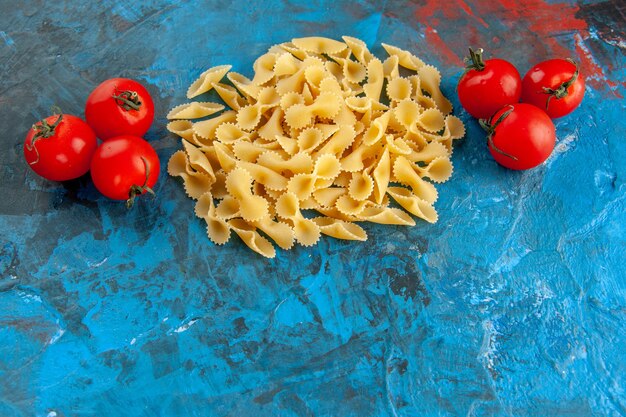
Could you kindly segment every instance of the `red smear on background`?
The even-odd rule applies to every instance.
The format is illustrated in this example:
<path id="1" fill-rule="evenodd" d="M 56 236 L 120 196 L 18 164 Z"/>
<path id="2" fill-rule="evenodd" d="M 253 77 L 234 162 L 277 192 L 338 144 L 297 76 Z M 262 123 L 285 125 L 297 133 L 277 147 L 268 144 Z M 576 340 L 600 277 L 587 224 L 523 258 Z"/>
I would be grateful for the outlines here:
<path id="1" fill-rule="evenodd" d="M 460 8 L 468 15 L 476 19 L 480 24 L 486 28 L 490 27 L 489 26 L 481 17 L 475 14 L 467 3 L 462 0 L 457 0 L 457 2 Z"/>
<path id="2" fill-rule="evenodd" d="M 609 86 L 613 94 L 618 98 L 623 98 L 623 97 L 616 88 L 621 84 L 605 77 L 603 69 L 593 57 L 589 48 L 585 45 L 583 37 L 578 33 L 574 35 L 576 42 L 576 49 L 580 62 L 581 72 L 587 83 L 597 88 L 605 84 Z"/>
<path id="3" fill-rule="evenodd" d="M 426 41 L 436 49 L 438 53 L 443 55 L 447 62 L 449 64 L 462 67 L 463 66 L 463 62 L 455 52 L 450 49 L 446 43 L 442 40 L 437 31 L 431 27 L 427 27 L 425 30 Z"/>
<path id="4" fill-rule="evenodd" d="M 415 9 L 416 20 L 424 25 L 426 39 L 447 63 L 457 65 L 462 63 L 462 57 L 469 46 L 485 48 L 489 55 L 507 59 L 519 65 L 524 64 L 528 68 L 519 68 L 522 75 L 531 66 L 543 60 L 556 57 L 573 58 L 581 62 L 581 70 L 589 79 L 589 84 L 596 88 L 602 88 L 607 84 L 605 71 L 594 58 L 585 43 L 589 36 L 587 21 L 575 17 L 579 9 L 577 4 L 551 3 L 545 0 L 508 0 L 467 2 L 463 0 L 452 0 L 445 2 L 438 0 L 426 0 Z M 492 43 L 494 35 L 498 40 L 497 44 Z"/>

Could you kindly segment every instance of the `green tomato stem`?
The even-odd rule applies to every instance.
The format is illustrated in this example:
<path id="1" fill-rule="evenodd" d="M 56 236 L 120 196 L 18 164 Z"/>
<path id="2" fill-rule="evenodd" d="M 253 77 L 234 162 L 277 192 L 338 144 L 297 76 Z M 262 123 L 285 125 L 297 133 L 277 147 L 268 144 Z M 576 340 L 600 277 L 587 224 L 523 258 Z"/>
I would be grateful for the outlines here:
<path id="1" fill-rule="evenodd" d="M 575 65 L 575 70 L 571 78 L 564 82 L 560 84 L 557 88 L 553 89 L 548 87 L 543 87 L 543 93 L 548 94 L 549 96 L 546 102 L 546 110 L 548 110 L 549 105 L 550 101 L 553 97 L 557 99 L 561 99 L 567 97 L 569 93 L 567 91 L 576 81 L 579 75 L 579 66 L 576 62 L 569 58 L 565 59 L 574 65 Z"/>
<path id="2" fill-rule="evenodd" d="M 464 61 L 467 65 L 465 67 L 466 71 L 473 70 L 479 71 L 483 71 L 486 66 L 483 59 L 482 55 L 484 51 L 481 47 L 475 51 L 470 47 L 469 50 L 470 56 L 465 58 Z"/>
<path id="3" fill-rule="evenodd" d="M 149 177 L 150 171 L 149 166 L 144 157 L 140 157 L 144 164 L 146 176 L 143 185 L 140 186 L 135 184 L 132 185 L 129 191 L 129 197 L 126 201 L 126 206 L 129 210 L 134 204 L 135 198 L 141 195 L 145 192 L 147 192 L 153 196 L 153 198 L 156 198 L 156 193 L 147 185 Z"/>
<path id="4" fill-rule="evenodd" d="M 480 119 L 479 122 L 480 126 L 487 132 L 487 137 L 488 145 L 497 152 L 501 154 L 514 160 L 518 160 L 518 158 L 503 151 L 496 146 L 493 140 L 493 137 L 495 134 L 496 127 L 515 109 L 512 105 L 508 105 L 509 109 L 501 114 L 493 124 L 491 118 L 488 120 L 484 119 Z"/>
<path id="5" fill-rule="evenodd" d="M 116 95 L 115 93 L 111 96 L 116 100 L 117 104 L 121 107 L 126 111 L 133 110 L 139 110 L 142 103 L 139 99 L 137 92 L 128 90 L 125 90 Z"/>
<path id="6" fill-rule="evenodd" d="M 40 158 L 39 152 L 35 144 L 39 139 L 44 138 L 50 138 L 55 134 L 55 130 L 62 120 L 63 116 L 61 109 L 56 106 L 52 106 L 53 113 L 58 114 L 58 118 L 56 120 L 53 124 L 49 124 L 45 118 L 31 127 L 35 130 L 35 133 L 31 139 L 30 143 L 26 143 L 26 148 L 30 151 L 35 151 L 36 155 L 36 159 L 28 164 L 30 165 L 34 165 L 39 162 Z"/>

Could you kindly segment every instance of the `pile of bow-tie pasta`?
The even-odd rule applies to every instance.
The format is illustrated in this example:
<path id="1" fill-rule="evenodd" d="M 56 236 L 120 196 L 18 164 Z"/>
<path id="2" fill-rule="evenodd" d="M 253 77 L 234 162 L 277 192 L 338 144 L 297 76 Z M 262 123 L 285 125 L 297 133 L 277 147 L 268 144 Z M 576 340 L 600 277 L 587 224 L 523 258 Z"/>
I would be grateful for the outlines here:
<path id="1" fill-rule="evenodd" d="M 386 44 L 382 45 L 389 55 L 383 62 L 375 57 L 360 39 L 343 37 L 344 42 L 320 37 L 307 37 L 274 46 L 256 60 L 252 80 L 232 71 L 228 65 L 209 68 L 188 88 L 187 97 L 192 99 L 213 89 L 230 109 L 219 103 L 193 101 L 173 108 L 168 115 L 168 129 L 182 138 L 183 149 L 173 154 L 168 165 L 169 175 L 181 177 L 187 194 L 196 201 L 195 214 L 206 221 L 209 238 L 218 245 L 226 243 L 233 231 L 251 249 L 267 257 L 275 257 L 275 249 L 270 239 L 283 249 L 290 249 L 295 242 L 307 246 L 315 244 L 322 233 L 340 239 L 367 240 L 366 232 L 354 222 L 365 221 L 386 224 L 415 225 L 412 215 L 434 223 L 438 216 L 433 206 L 438 192 L 433 184 L 446 181 L 452 173 L 450 158 L 453 140 L 463 137 L 465 130 L 460 119 L 450 114 L 452 106 L 440 91 L 440 72 L 409 52 Z M 230 84 L 221 81 L 226 76 Z"/>

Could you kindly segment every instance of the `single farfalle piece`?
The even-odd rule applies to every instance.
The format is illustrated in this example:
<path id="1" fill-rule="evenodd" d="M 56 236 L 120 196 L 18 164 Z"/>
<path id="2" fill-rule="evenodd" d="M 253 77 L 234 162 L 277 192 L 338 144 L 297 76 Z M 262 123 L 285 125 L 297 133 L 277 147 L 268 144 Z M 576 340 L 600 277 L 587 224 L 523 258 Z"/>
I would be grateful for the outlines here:
<path id="1" fill-rule="evenodd" d="M 414 101 L 410 99 L 404 99 L 397 104 L 393 111 L 394 119 L 406 130 L 410 130 L 417 122 L 417 120 L 422 112 L 423 111 L 420 105 Z"/>
<path id="2" fill-rule="evenodd" d="M 435 102 L 439 110 L 445 115 L 449 114 L 452 110 L 452 104 L 444 95 L 440 89 L 441 75 L 437 68 L 431 65 L 424 65 L 418 69 L 418 75 L 421 81 L 421 89 L 427 92 Z"/>
<path id="3" fill-rule="evenodd" d="M 365 42 L 357 38 L 347 36 L 343 36 L 342 38 L 350 50 L 352 54 L 361 64 L 366 66 L 372 58 L 374 58 L 373 54 L 370 52 Z"/>
<path id="4" fill-rule="evenodd" d="M 392 154 L 403 155 L 407 156 L 411 154 L 413 150 L 402 138 L 397 138 L 390 134 L 386 134 L 385 140 L 387 147 Z"/>
<path id="5" fill-rule="evenodd" d="M 374 181 L 370 174 L 364 171 L 360 172 L 356 172 L 352 174 L 352 178 L 349 185 L 349 196 L 353 199 L 357 201 L 361 201 L 365 200 L 370 197 L 374 189 Z"/>
<path id="6" fill-rule="evenodd" d="M 388 193 L 399 205 L 410 213 L 431 223 L 435 223 L 438 219 L 438 215 L 432 204 L 418 197 L 409 190 L 402 187 L 389 187 L 387 191 Z"/>
<path id="7" fill-rule="evenodd" d="M 234 72 L 229 72 L 227 75 L 228 80 L 232 83 L 239 92 L 242 93 L 247 100 L 256 100 L 257 96 L 260 91 L 262 87 L 253 83 L 250 79 L 241 74 Z"/>
<path id="8" fill-rule="evenodd" d="M 278 216 L 289 221 L 293 224 L 293 228 L 296 240 L 304 246 L 313 246 L 319 239 L 321 234 L 319 226 L 311 220 L 304 218 L 300 210 L 299 198 L 294 193 L 286 192 L 279 197 L 276 203 L 276 211 Z"/>
<path id="9" fill-rule="evenodd" d="M 320 228 L 320 233 L 339 239 L 348 240 L 367 241 L 367 233 L 357 224 L 330 217 L 316 217 L 311 220 Z"/>
<path id="10" fill-rule="evenodd" d="M 392 112 L 390 111 L 386 111 L 380 116 L 376 118 L 372 121 L 370 125 L 367 129 L 364 134 L 363 139 L 364 144 L 369 145 L 373 145 L 382 139 L 386 134 L 387 129 Z"/>
<path id="11" fill-rule="evenodd" d="M 217 116 L 209 119 L 200 121 L 193 124 L 192 128 L 194 133 L 200 137 L 209 140 L 214 140 L 216 137 L 215 132 L 219 126 L 223 123 L 231 123 L 236 121 L 236 112 L 231 110 L 224 112 Z"/>
<path id="12" fill-rule="evenodd" d="M 277 136 L 284 134 L 284 130 L 282 124 L 284 112 L 279 108 L 274 108 L 268 120 L 263 124 L 257 130 L 259 137 L 267 141 L 275 141 Z"/>
<path id="13" fill-rule="evenodd" d="M 210 191 L 215 180 L 204 173 L 196 171 L 190 166 L 187 154 L 183 151 L 177 151 L 169 158 L 167 170 L 170 175 L 176 177 L 181 177 L 183 181 L 185 193 L 192 199 L 197 199 L 203 194 Z"/>
<path id="14" fill-rule="evenodd" d="M 391 161 L 388 148 L 386 148 L 378 160 L 373 172 L 372 177 L 374 181 L 374 191 L 373 189 L 374 200 L 377 204 L 381 204 L 384 198 L 391 176 Z"/>
<path id="15" fill-rule="evenodd" d="M 417 71 L 425 65 L 423 61 L 414 55 L 409 52 L 398 47 L 382 43 L 383 47 L 390 56 L 397 56 L 399 60 L 399 65 L 410 70 Z"/>
<path id="16" fill-rule="evenodd" d="M 449 158 L 441 156 L 443 157 L 438 157 L 429 162 L 425 167 L 417 167 L 416 169 L 419 175 L 423 177 L 427 177 L 431 180 L 436 183 L 441 183 L 447 181 L 451 177 L 453 170 L 453 166 Z"/>
<path id="17" fill-rule="evenodd" d="M 412 94 L 412 86 L 410 81 L 405 78 L 400 77 L 390 80 L 386 89 L 387 95 L 390 100 L 398 102 L 405 100 L 410 99 Z"/>
<path id="18" fill-rule="evenodd" d="M 299 70 L 301 65 L 301 61 L 299 60 L 290 53 L 283 53 L 278 56 L 274 64 L 273 72 L 276 77 L 281 77 L 295 74 Z"/>
<path id="19" fill-rule="evenodd" d="M 254 195 L 251 190 L 252 184 L 252 175 L 246 170 L 242 168 L 236 168 L 229 172 L 226 181 L 226 188 L 231 196 L 239 202 L 241 216 L 244 220 L 251 221 L 257 221 L 268 215 L 269 211 L 268 202 L 262 197 Z"/>
<path id="20" fill-rule="evenodd" d="M 343 102 L 340 96 L 332 93 L 324 92 L 319 95 L 312 104 L 308 105 L 304 104 L 297 104 L 287 108 L 285 115 L 285 119 L 288 125 L 297 129 L 304 128 L 311 125 L 314 117 L 317 116 L 323 118 L 333 118 L 339 111 Z"/>
<path id="21" fill-rule="evenodd" d="M 240 127 L 233 123 L 226 122 L 228 123 L 223 123 L 218 126 L 215 131 L 215 136 L 217 140 L 224 144 L 231 144 L 237 141 L 244 139 L 249 140 L 249 134 L 241 129 Z"/>
<path id="22" fill-rule="evenodd" d="M 383 61 L 383 73 L 384 77 L 388 80 L 392 80 L 400 77 L 399 60 L 397 56 L 391 56 Z"/>
<path id="23" fill-rule="evenodd" d="M 335 207 L 338 198 L 347 193 L 347 189 L 342 187 L 325 187 L 314 191 L 312 195 L 316 202 L 322 207 L 327 208 L 331 208 Z"/>
<path id="24" fill-rule="evenodd" d="M 321 85 L 322 81 L 328 77 L 329 73 L 327 69 L 323 66 L 312 66 L 307 67 L 304 71 L 304 75 L 306 83 L 302 88 L 308 88 L 317 95 L 321 92 Z"/>
<path id="25" fill-rule="evenodd" d="M 238 110 L 247 103 L 247 102 L 235 87 L 225 84 L 217 82 L 218 83 L 212 83 L 212 86 L 220 97 L 226 104 L 229 107 L 234 110 Z"/>
<path id="26" fill-rule="evenodd" d="M 224 110 L 224 105 L 218 103 L 206 102 L 190 102 L 174 107 L 166 116 L 168 120 L 185 119 L 195 119 L 209 116 L 218 112 Z"/>
<path id="27" fill-rule="evenodd" d="M 411 162 L 423 162 L 428 163 L 437 158 L 449 156 L 449 151 L 446 146 L 439 142 L 431 142 L 426 144 L 423 148 L 418 151 L 414 151 L 410 153 L 407 157 Z"/>
<path id="28" fill-rule="evenodd" d="M 255 252 L 267 258 L 274 258 L 276 255 L 276 250 L 269 240 L 259 234 L 254 225 L 241 219 L 233 219 L 228 221 L 228 224 L 231 230 L 235 232 L 246 245 Z"/>
<path id="29" fill-rule="evenodd" d="M 221 65 L 219 66 L 213 67 L 203 72 L 189 87 L 186 96 L 190 99 L 209 91 L 213 88 L 213 84 L 219 82 L 228 72 L 233 67 L 230 65 Z"/>
<path id="30" fill-rule="evenodd" d="M 336 40 L 323 37 L 305 37 L 303 38 L 298 38 L 292 39 L 292 43 L 298 48 L 304 51 L 320 54 L 328 54 L 330 55 L 339 53 L 345 50 L 348 46 L 344 43 Z"/>
<path id="31" fill-rule="evenodd" d="M 338 64 L 342 66 L 342 71 L 345 79 L 351 83 L 358 84 L 365 80 L 367 76 L 367 70 L 366 66 L 359 62 L 347 58 L 345 59 L 337 59 L 335 60 Z"/>
<path id="32" fill-rule="evenodd" d="M 438 132 L 444 129 L 445 125 L 445 117 L 443 113 L 437 109 L 427 109 L 420 113 L 418 117 L 416 118 L 415 125 L 411 126 L 412 130 L 416 126 L 422 129 L 427 132 L 433 133 Z"/>
<path id="33" fill-rule="evenodd" d="M 267 53 L 262 55 L 255 61 L 253 65 L 253 69 L 255 74 L 251 82 L 253 85 L 261 86 L 268 83 L 274 76 L 274 69 L 278 56 L 279 55 L 271 53 Z"/>
<path id="34" fill-rule="evenodd" d="M 313 171 L 313 175 L 319 178 L 329 180 L 336 178 L 339 174 L 341 170 L 341 164 L 339 160 L 335 155 L 331 154 L 321 154 L 317 159 L 314 166 Z"/>
<path id="35" fill-rule="evenodd" d="M 288 179 L 279 173 L 269 168 L 257 163 L 253 163 L 238 161 L 237 163 L 238 167 L 245 169 L 257 183 L 263 184 L 266 188 L 274 190 L 285 190 L 287 187 Z"/>
<path id="36" fill-rule="evenodd" d="M 324 154 L 332 154 L 337 155 L 342 153 L 354 142 L 356 135 L 356 131 L 352 125 L 344 124 L 346 125 L 340 125 L 339 129 L 333 134 L 319 150 L 314 153 L 314 158 Z"/>
<path id="37" fill-rule="evenodd" d="M 212 194 L 208 192 L 199 197 L 195 206 L 195 213 L 197 217 L 204 219 L 207 225 L 207 234 L 210 240 L 217 245 L 224 245 L 230 238 L 231 230 L 229 225 L 225 220 L 218 217 L 215 213 L 215 207 Z"/>
<path id="38" fill-rule="evenodd" d="M 284 158 L 278 153 L 274 151 L 267 151 L 258 156 L 256 163 L 272 170 L 282 175 L 286 174 L 299 174 L 311 172 L 313 165 L 312 157 L 306 153 L 300 152 L 292 156 Z"/>
<path id="39" fill-rule="evenodd" d="M 283 222 L 273 220 L 269 217 L 266 217 L 258 221 L 251 223 L 277 243 L 279 247 L 285 250 L 289 250 L 293 247 L 295 239 L 295 234 L 293 228 L 287 224 Z"/>
<path id="40" fill-rule="evenodd" d="M 300 152 L 309 153 L 319 146 L 324 138 L 321 130 L 315 127 L 310 127 L 302 130 L 298 136 L 297 141 L 298 147 Z"/>
<path id="41" fill-rule="evenodd" d="M 376 101 L 380 101 L 380 96 L 382 89 L 384 81 L 384 71 L 382 62 L 378 58 L 374 58 L 369 61 L 367 68 L 367 83 L 363 86 L 363 90 L 366 96 Z"/>
<path id="42" fill-rule="evenodd" d="M 166 129 L 172 133 L 184 139 L 188 140 L 192 140 L 194 134 L 193 127 L 193 122 L 189 120 L 175 120 L 170 122 L 166 125 Z"/>
<path id="43" fill-rule="evenodd" d="M 190 168 L 197 172 L 207 175 L 213 183 L 216 180 L 214 170 L 210 160 L 206 153 L 193 144 L 185 140 L 181 140 Z"/>
<path id="44" fill-rule="evenodd" d="M 368 206 L 358 215 L 360 219 L 379 224 L 389 224 L 409 226 L 415 226 L 415 221 L 410 216 L 409 214 L 404 211 L 394 207 Z"/>
<path id="45" fill-rule="evenodd" d="M 416 170 L 416 166 L 405 157 L 403 156 L 398 156 L 393 166 L 393 175 L 396 182 L 410 186 L 412 189 L 414 194 L 420 198 L 430 203 L 434 203 L 438 197 L 438 193 L 434 185 L 427 181 L 423 180 Z"/>

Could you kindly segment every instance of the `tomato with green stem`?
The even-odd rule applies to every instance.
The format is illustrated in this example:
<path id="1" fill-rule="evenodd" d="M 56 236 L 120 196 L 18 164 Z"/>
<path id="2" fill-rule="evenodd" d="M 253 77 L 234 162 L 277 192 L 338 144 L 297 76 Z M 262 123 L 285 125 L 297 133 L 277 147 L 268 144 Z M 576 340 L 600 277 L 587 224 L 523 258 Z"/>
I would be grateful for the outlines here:
<path id="1" fill-rule="evenodd" d="M 116 200 L 126 200 L 128 208 L 133 205 L 135 198 L 145 193 L 154 194 L 153 188 L 158 179 L 160 168 L 160 162 L 157 154 L 153 147 L 142 138 L 130 135 L 124 135 L 111 138 L 101 144 L 96 151 L 91 162 L 91 175 L 94 185 L 104 196 Z"/>
<path id="2" fill-rule="evenodd" d="M 466 70 L 460 79 L 457 88 L 459 100 L 464 109 L 474 117 L 478 119 L 487 119 L 504 106 L 518 102 L 521 95 L 521 79 L 518 71 L 511 63 L 505 60 L 496 58 L 483 60 L 483 49 L 475 51 L 469 48 L 470 56 L 464 60 L 467 62 Z"/>
<path id="3" fill-rule="evenodd" d="M 136 136 L 143 137 L 150 127 L 154 118 L 154 104 L 151 96 L 144 86 L 134 80 L 123 78 L 113 78 L 103 82 L 94 89 L 87 99 L 85 110 L 86 121 L 93 129 L 98 137 L 104 141 L 112 137 L 126 134 Z"/>
<path id="4" fill-rule="evenodd" d="M 31 169 L 43 178 L 54 181 L 63 181 L 70 180 L 80 177 L 89 171 L 91 159 L 97 147 L 97 139 L 93 131 L 88 124 L 78 117 L 62 113 L 58 108 L 55 114 L 35 123 L 28 132 L 23 145 L 24 156 Z"/>
<path id="5" fill-rule="evenodd" d="M 550 118 L 544 111 L 535 106 L 523 102 L 511 105 L 505 106 L 494 114 L 489 120 L 481 119 L 480 123 L 487 132 L 488 147 L 495 160 L 501 165 L 514 170 L 524 170 L 536 167 L 547 159 L 553 151 L 556 140 L 555 126 Z"/>
<path id="6" fill-rule="evenodd" d="M 538 63 L 527 72 L 522 81 L 522 92 L 521 101 L 541 108 L 553 119 L 565 116 L 578 107 L 582 101 L 585 91 L 585 83 L 577 63 L 570 59 L 551 59 Z"/>

